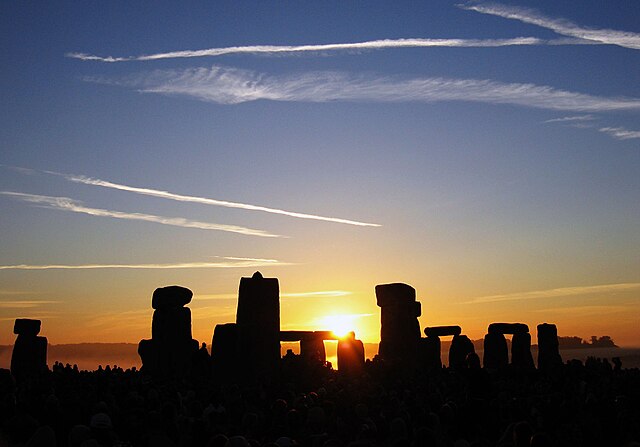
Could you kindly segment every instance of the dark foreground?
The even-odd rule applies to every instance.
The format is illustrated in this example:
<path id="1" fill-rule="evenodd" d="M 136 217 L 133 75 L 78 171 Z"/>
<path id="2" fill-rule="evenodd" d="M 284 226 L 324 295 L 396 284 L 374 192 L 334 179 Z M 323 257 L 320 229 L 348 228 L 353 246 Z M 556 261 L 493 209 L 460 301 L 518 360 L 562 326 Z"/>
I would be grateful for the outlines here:
<path id="1" fill-rule="evenodd" d="M 443 369 L 408 377 L 377 363 L 367 362 L 364 375 L 349 378 L 329 369 L 319 367 L 312 371 L 298 371 L 294 365 L 284 365 L 280 379 L 271 383 L 241 385 L 196 377 L 190 380 L 155 381 L 136 370 L 109 369 L 85 372 L 59 364 L 38 380 L 16 385 L 8 370 L 0 370 L 0 415 L 2 427 L 0 445 L 117 446 L 283 446 L 290 445 L 325 446 L 640 446 L 640 369 L 621 369 L 602 360 L 590 359 L 584 363 L 573 361 L 554 372 L 505 370 L 489 371 L 475 367 L 458 370 Z"/>

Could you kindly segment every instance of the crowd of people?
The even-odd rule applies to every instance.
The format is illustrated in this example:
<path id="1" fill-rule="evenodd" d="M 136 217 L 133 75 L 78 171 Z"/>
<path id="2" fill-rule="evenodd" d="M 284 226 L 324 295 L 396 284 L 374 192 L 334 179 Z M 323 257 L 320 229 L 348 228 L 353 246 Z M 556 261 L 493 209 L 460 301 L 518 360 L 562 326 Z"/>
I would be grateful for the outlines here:
<path id="1" fill-rule="evenodd" d="M 180 379 L 157 379 L 134 368 L 125 370 L 116 366 L 87 371 L 56 362 L 50 370 L 36 378 L 16 383 L 8 370 L 0 370 L 0 446 L 66 446 L 75 447 L 130 446 L 205 446 L 214 447 L 271 446 L 282 447 L 298 445 L 316 447 L 370 446 L 501 447 L 640 446 L 640 369 L 623 369 L 619 361 L 590 359 L 585 362 L 571 361 L 552 371 L 506 369 L 494 371 L 481 368 L 478 355 L 470 354 L 466 368 L 411 372 L 375 360 L 367 362 L 361 375 L 346 375 L 320 364 L 309 369 L 285 359 L 277 376 L 238 383 L 231 378 L 224 380 L 206 373 Z"/>

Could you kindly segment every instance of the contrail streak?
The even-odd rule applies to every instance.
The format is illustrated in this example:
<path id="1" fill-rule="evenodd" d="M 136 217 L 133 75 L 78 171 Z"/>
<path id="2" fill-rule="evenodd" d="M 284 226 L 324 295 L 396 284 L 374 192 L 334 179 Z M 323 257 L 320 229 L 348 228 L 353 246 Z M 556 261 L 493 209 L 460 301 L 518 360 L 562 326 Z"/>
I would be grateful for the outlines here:
<path id="1" fill-rule="evenodd" d="M 143 92 L 184 96 L 208 102 L 230 105 L 259 100 L 267 100 L 289 102 L 328 102 L 333 101 L 356 102 L 423 102 L 427 103 L 451 101 L 479 102 L 493 104 L 506 104 L 553 110 L 585 112 L 601 112 L 617 110 L 640 110 L 640 98 L 604 97 L 558 89 L 543 85 L 501 82 L 481 79 L 423 78 L 404 79 L 385 76 L 365 75 L 358 76 L 340 72 L 311 72 L 280 76 L 274 76 L 241 69 L 214 66 L 210 68 L 193 68 L 178 70 L 158 70 L 119 81 L 107 81 L 99 79 L 89 79 L 94 82 L 105 82 L 139 89 Z"/>
<path id="2" fill-rule="evenodd" d="M 61 174 L 49 171 L 46 171 L 51 174 L 61 175 L 68 180 L 73 182 L 130 192 L 183 202 L 187 202 L 255 211 L 260 211 L 274 214 L 278 214 L 297 218 L 317 220 L 359 226 L 381 227 L 381 225 L 373 223 L 369 223 L 333 217 L 328 217 L 289 211 L 261 206 L 202 197 L 183 195 L 154 189 L 135 187 L 83 176 Z"/>
<path id="3" fill-rule="evenodd" d="M 579 39 L 568 39 L 546 40 L 530 37 L 519 37 L 507 39 L 431 39 L 424 38 L 384 39 L 361 42 L 349 43 L 316 44 L 304 45 L 258 45 L 223 47 L 198 50 L 188 50 L 124 57 L 100 56 L 77 52 L 66 53 L 66 57 L 87 61 L 114 62 L 139 61 L 148 61 L 164 59 L 206 57 L 214 57 L 232 54 L 291 54 L 296 53 L 377 50 L 393 48 L 455 47 L 464 48 L 480 48 L 514 46 L 551 45 L 583 44 L 590 43 Z"/>
<path id="4" fill-rule="evenodd" d="M 16 198 L 31 203 L 42 204 L 47 208 L 67 211 L 95 216 L 129 220 L 137 220 L 187 228 L 222 231 L 242 234 L 252 236 L 276 238 L 282 236 L 266 232 L 266 231 L 231 225 L 219 224 L 190 220 L 184 218 L 176 217 L 171 218 L 141 213 L 130 213 L 85 207 L 81 203 L 69 198 L 63 197 L 55 197 L 22 193 L 7 191 L 0 191 L 0 194 Z"/>
<path id="5" fill-rule="evenodd" d="M 73 265 L 59 264 L 37 265 L 17 264 L 19 265 L 0 265 L 0 270 L 81 270 L 104 269 L 199 269 L 222 268 L 242 268 L 253 267 L 276 266 L 291 265 L 288 263 L 284 263 L 277 260 L 267 259 L 257 259 L 243 258 L 245 261 L 223 262 L 194 262 L 182 263 L 160 264 L 89 264 Z M 47 301 L 39 301 L 36 303 L 50 303 Z M 234 258 L 224 258 L 228 260 Z"/>
<path id="6" fill-rule="evenodd" d="M 549 18 L 532 9 L 491 3 L 486 4 L 463 4 L 458 6 L 464 9 L 515 20 L 549 29 L 561 35 L 568 36 L 601 44 L 609 44 L 634 49 L 640 49 L 640 34 L 631 32 L 607 29 L 599 29 L 583 27 L 564 19 Z"/>

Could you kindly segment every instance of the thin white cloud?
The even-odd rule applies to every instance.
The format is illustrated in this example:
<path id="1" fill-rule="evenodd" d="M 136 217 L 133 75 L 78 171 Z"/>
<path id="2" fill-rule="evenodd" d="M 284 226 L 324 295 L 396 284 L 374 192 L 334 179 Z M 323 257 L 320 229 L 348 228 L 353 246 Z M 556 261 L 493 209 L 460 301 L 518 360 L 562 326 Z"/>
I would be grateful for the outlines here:
<path id="1" fill-rule="evenodd" d="M 505 83 L 489 80 L 436 78 L 401 79 L 383 76 L 355 76 L 338 72 L 312 72 L 283 76 L 271 76 L 246 70 L 214 66 L 210 68 L 193 68 L 178 70 L 158 70 L 146 75 L 139 75 L 119 81 L 100 79 L 87 79 L 88 81 L 109 83 L 136 88 L 143 92 L 185 96 L 221 104 L 235 104 L 258 100 L 301 102 L 322 102 L 341 101 L 364 102 L 417 102 L 468 101 L 495 104 L 507 104 L 546 109 L 583 112 L 599 112 L 617 110 L 640 110 L 640 98 L 626 98 L 603 97 L 557 89 L 549 86 L 517 83 Z"/>
<path id="2" fill-rule="evenodd" d="M 598 129 L 599 131 L 607 134 L 616 139 L 621 140 L 636 139 L 640 138 L 640 131 L 630 130 L 620 127 L 604 127 Z"/>
<path id="3" fill-rule="evenodd" d="M 45 305 L 52 304 L 56 304 L 60 301 L 40 300 L 14 300 L 12 301 L 0 301 L 0 308 L 19 309 L 32 308 L 39 307 Z"/>
<path id="4" fill-rule="evenodd" d="M 506 39 L 457 39 L 453 38 L 441 39 L 417 38 L 391 39 L 384 39 L 361 42 L 349 43 L 318 44 L 302 45 L 262 45 L 238 46 L 168 52 L 126 57 L 100 56 L 77 52 L 66 53 L 66 57 L 87 61 L 114 62 L 139 61 L 148 61 L 166 59 L 185 58 L 214 57 L 232 54 L 271 54 L 287 55 L 305 53 L 320 53 L 327 54 L 332 52 L 377 50 L 401 48 L 449 47 L 460 48 L 482 48 L 512 46 L 552 45 L 572 45 L 590 43 L 590 42 L 578 39 L 564 39 L 546 40 L 530 37 L 519 37 Z"/>
<path id="5" fill-rule="evenodd" d="M 533 9 L 492 3 L 485 3 L 481 4 L 463 4 L 458 6 L 464 9 L 501 17 L 539 26 L 553 31 L 561 35 L 587 40 L 603 44 L 609 44 L 634 49 L 640 49 L 640 34 L 631 32 L 607 29 L 601 29 L 584 27 L 567 20 L 547 17 Z"/>
<path id="6" fill-rule="evenodd" d="M 0 270 L 51 270 L 55 269 L 66 270 L 108 269 L 199 269 L 222 268 L 242 268 L 272 266 L 283 266 L 292 264 L 272 259 L 257 259 L 243 258 L 243 260 L 235 260 L 220 262 L 197 262 L 179 263 L 157 264 L 84 264 L 74 265 L 58 264 L 36 265 L 21 264 L 13 265 L 0 265 Z"/>
<path id="7" fill-rule="evenodd" d="M 265 237 L 284 237 L 266 231 L 231 225 L 218 224 L 191 220 L 179 217 L 165 217 L 140 213 L 130 213 L 85 207 L 79 202 L 69 198 L 63 197 L 55 197 L 22 193 L 7 191 L 0 191 L 0 194 L 12 197 L 23 201 L 42 205 L 47 208 L 67 211 L 101 217 L 107 217 L 119 219 L 144 221 L 179 227 L 229 232 L 252 236 Z"/>
<path id="8" fill-rule="evenodd" d="M 597 118 L 594 116 L 589 114 L 587 115 L 566 116 L 560 118 L 550 119 L 543 122 L 544 123 L 553 123 L 557 122 L 564 123 L 569 123 L 595 120 Z"/>
<path id="9" fill-rule="evenodd" d="M 183 202 L 188 202 L 209 205 L 263 212 L 288 216 L 298 218 L 316 220 L 359 226 L 379 227 L 379 224 L 356 221 L 347 219 L 295 212 L 255 205 L 221 200 L 203 197 L 184 195 L 153 189 L 136 187 L 115 183 L 109 181 L 78 175 L 68 175 L 50 171 L 45 172 L 56 175 L 61 175 L 68 180 L 73 182 L 130 192 L 150 196 Z"/>
<path id="10" fill-rule="evenodd" d="M 600 294 L 632 291 L 640 289 L 640 283 L 622 283 L 618 284 L 611 284 L 588 286 L 566 287 L 535 291 L 478 297 L 462 304 L 480 304 L 507 301 L 537 299 L 552 298 L 574 296 L 593 294 Z"/>

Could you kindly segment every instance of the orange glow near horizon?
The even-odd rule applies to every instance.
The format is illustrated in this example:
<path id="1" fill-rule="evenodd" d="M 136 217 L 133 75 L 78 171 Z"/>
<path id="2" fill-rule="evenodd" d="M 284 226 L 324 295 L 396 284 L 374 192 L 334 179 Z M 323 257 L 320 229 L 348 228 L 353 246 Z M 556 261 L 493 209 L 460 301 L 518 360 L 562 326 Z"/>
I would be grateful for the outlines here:
<path id="1" fill-rule="evenodd" d="M 351 314 L 344 314 L 340 315 L 331 315 L 320 318 L 318 321 L 323 327 L 333 332 L 337 337 L 343 338 L 353 331 L 357 333 L 357 325 L 356 321 L 363 315 Z"/>

